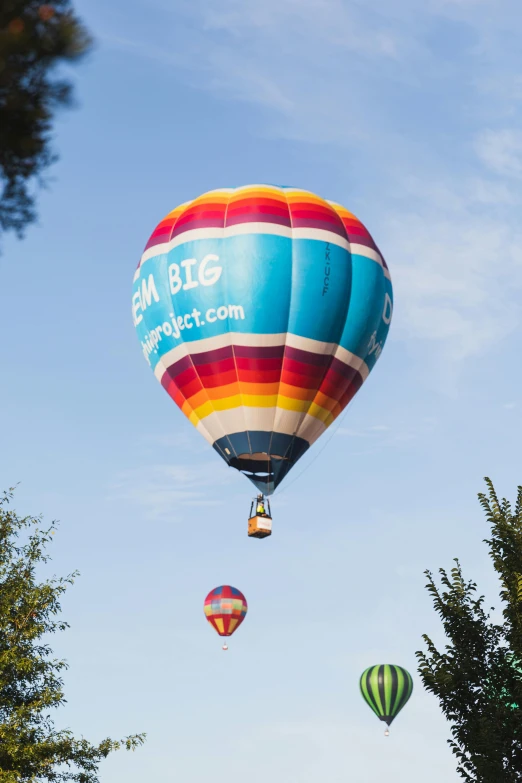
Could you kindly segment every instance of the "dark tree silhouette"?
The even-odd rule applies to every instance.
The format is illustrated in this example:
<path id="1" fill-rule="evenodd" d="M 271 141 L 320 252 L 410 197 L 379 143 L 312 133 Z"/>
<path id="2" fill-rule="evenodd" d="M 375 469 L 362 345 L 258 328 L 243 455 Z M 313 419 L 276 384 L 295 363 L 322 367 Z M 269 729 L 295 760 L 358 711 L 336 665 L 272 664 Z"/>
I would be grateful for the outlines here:
<path id="1" fill-rule="evenodd" d="M 55 76 L 55 69 L 60 63 L 76 61 L 90 49 L 91 39 L 86 29 L 74 14 L 70 0 L 57 0 L 46 5 L 36 0 L 1 0 L 0 5 L 0 235 L 11 230 L 21 237 L 26 226 L 36 219 L 35 198 L 35 186 L 43 184 L 42 172 L 56 159 L 50 145 L 53 119 L 56 109 L 71 104 L 72 88 L 68 82 Z"/>
<path id="2" fill-rule="evenodd" d="M 501 590 L 502 622 L 494 622 L 484 607 L 484 597 L 477 594 L 477 585 L 472 581 L 465 581 L 459 561 L 449 574 L 443 569 L 439 569 L 441 586 L 437 586 L 432 574 L 427 570 L 428 588 L 448 641 L 443 651 L 438 650 L 429 636 L 423 635 L 428 652 L 417 652 L 419 672 L 426 689 L 437 696 L 442 710 L 451 724 L 452 738 L 448 742 L 458 760 L 457 770 L 465 781 L 480 783 L 515 783 L 522 780 L 522 487 L 518 488 L 517 500 L 514 510 L 506 500 L 499 501 L 491 481 L 487 478 L 488 495 L 480 494 L 479 498 L 491 528 L 491 537 L 486 542 L 494 568 L 500 579 Z"/>

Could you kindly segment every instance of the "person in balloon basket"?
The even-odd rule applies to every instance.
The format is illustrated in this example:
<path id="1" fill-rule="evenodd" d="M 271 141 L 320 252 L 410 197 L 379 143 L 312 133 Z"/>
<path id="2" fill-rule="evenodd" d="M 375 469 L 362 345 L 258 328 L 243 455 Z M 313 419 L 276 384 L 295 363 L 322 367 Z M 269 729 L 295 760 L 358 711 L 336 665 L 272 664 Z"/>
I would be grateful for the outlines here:
<path id="1" fill-rule="evenodd" d="M 257 500 L 256 511 L 256 515 L 259 516 L 265 517 L 267 516 L 265 508 L 264 500 L 263 495 L 258 495 Z"/>

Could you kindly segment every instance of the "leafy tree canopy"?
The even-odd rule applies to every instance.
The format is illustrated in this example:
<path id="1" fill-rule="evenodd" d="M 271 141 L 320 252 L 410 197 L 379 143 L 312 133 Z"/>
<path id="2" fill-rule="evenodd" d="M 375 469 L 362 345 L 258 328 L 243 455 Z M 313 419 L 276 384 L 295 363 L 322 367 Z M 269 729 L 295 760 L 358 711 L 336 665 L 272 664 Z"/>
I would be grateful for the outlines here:
<path id="1" fill-rule="evenodd" d="M 25 227 L 36 219 L 35 200 L 32 187 L 35 182 L 42 184 L 42 173 L 55 159 L 50 145 L 54 113 L 58 107 L 70 105 L 72 93 L 69 82 L 54 76 L 56 66 L 64 62 L 72 62 L 87 52 L 92 44 L 88 32 L 73 12 L 70 0 L 56 0 L 48 4 L 32 0 L 1 0 L 0 5 L 0 234 L 10 230 L 21 236 Z"/>
<path id="2" fill-rule="evenodd" d="M 442 711 L 451 724 L 451 738 L 448 742 L 458 761 L 458 771 L 463 780 L 481 783 L 514 783 L 522 780 L 522 487 L 518 487 L 515 509 L 505 499 L 500 501 L 490 480 L 486 479 L 488 493 L 478 495 L 491 529 L 491 536 L 486 541 L 493 566 L 500 579 L 501 620 L 494 622 L 484 603 L 484 596 L 478 595 L 476 583 L 465 579 L 458 559 L 450 572 L 440 568 L 440 585 L 436 582 L 431 572 L 427 571 L 427 589 L 431 595 L 448 641 L 443 650 L 439 650 L 428 635 L 423 636 L 428 651 L 418 651 L 419 672 L 425 687 L 438 698 Z"/>
<path id="3" fill-rule="evenodd" d="M 20 517 L 10 507 L 12 491 L 0 496 L 0 783 L 13 783 L 50 781 L 54 782 L 97 783 L 99 763 L 111 753 L 121 747 L 133 750 L 144 742 L 144 735 L 133 735 L 117 741 L 107 738 L 97 745 L 83 738 L 76 738 L 70 730 L 56 730 L 51 712 L 65 702 L 61 674 L 67 666 L 66 661 L 54 659 L 51 647 L 41 638 L 68 628 L 68 624 L 60 619 L 60 599 L 77 574 L 40 581 L 36 575 L 49 560 L 47 551 L 56 526 L 43 527 L 40 518 Z"/>

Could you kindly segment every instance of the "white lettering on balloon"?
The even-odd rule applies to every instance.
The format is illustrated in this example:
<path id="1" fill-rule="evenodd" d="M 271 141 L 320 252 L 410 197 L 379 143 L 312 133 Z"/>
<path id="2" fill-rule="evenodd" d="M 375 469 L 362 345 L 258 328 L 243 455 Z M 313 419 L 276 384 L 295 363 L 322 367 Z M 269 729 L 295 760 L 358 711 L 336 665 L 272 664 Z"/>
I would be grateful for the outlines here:
<path id="1" fill-rule="evenodd" d="M 374 331 L 370 338 L 367 349 L 367 357 L 374 355 L 377 360 L 382 352 L 384 343 L 382 340 L 377 341 L 377 331 Z M 393 310 L 392 300 L 388 293 L 385 294 L 382 319 L 386 325 L 389 325 L 391 321 Z"/>
<path id="2" fill-rule="evenodd" d="M 143 318 L 142 314 L 138 312 L 139 310 L 144 311 L 152 304 L 152 300 L 159 303 L 159 296 L 156 287 L 153 274 L 151 273 L 148 277 L 142 280 L 141 287 L 134 294 L 132 300 L 133 317 L 135 326 L 139 324 Z"/>
<path id="3" fill-rule="evenodd" d="M 183 259 L 179 264 L 175 263 L 169 264 L 168 271 L 169 288 L 171 295 L 175 295 L 181 290 L 189 290 L 200 286 L 211 286 L 218 282 L 224 268 L 217 264 L 219 256 L 212 254 L 207 254 L 199 264 L 196 258 Z M 154 276 L 151 272 L 147 278 L 143 278 L 132 298 L 132 305 L 133 321 L 136 327 L 143 319 L 143 312 L 154 302 L 159 303 L 160 299 L 155 282 Z M 177 324 L 178 329 L 191 328 L 187 321 Z"/>
<path id="4" fill-rule="evenodd" d="M 173 311 L 169 315 L 170 319 L 153 328 L 142 336 L 142 346 L 145 357 L 150 364 L 150 354 L 158 354 L 158 347 L 164 337 L 171 338 L 178 340 L 181 336 L 181 332 L 187 329 L 204 327 L 206 323 L 214 323 L 218 321 L 230 320 L 234 321 L 246 319 L 243 305 L 230 304 L 222 305 L 217 308 L 209 308 L 203 313 L 194 306 L 192 312 L 177 316 Z M 169 340 L 169 346 L 173 343 Z M 142 320 L 143 316 L 138 316 Z"/>
<path id="5" fill-rule="evenodd" d="M 391 298 L 388 293 L 385 294 L 384 307 L 382 317 L 383 320 L 386 325 L 389 325 L 392 317 L 393 309 Z"/>
<path id="6" fill-rule="evenodd" d="M 372 332 L 374 333 L 371 335 L 367 350 L 367 355 L 368 357 L 375 353 L 376 360 L 380 356 L 383 346 L 381 342 L 377 342 L 376 338 L 377 334 L 376 332 Z"/>
<path id="7" fill-rule="evenodd" d="M 214 254 L 207 254 L 201 261 L 197 270 L 197 280 L 194 278 L 193 269 L 197 264 L 197 259 L 193 258 L 183 260 L 179 265 L 176 263 L 171 264 L 168 269 L 170 291 L 172 295 L 177 294 L 183 287 L 183 290 L 189 290 L 199 285 L 208 286 L 215 284 L 219 279 L 222 273 L 222 267 L 217 265 L 209 266 L 211 264 L 219 261 L 219 257 Z"/>

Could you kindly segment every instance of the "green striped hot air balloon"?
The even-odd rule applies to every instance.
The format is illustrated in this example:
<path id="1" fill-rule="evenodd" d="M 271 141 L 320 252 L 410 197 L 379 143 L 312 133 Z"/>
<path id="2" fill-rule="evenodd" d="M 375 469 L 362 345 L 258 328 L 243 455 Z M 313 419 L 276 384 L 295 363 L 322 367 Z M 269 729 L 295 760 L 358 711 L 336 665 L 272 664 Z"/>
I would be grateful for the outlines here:
<path id="1" fill-rule="evenodd" d="M 360 679 L 360 688 L 362 696 L 377 716 L 389 726 L 410 698 L 413 688 L 412 677 L 406 669 L 395 665 L 385 664 L 383 665 L 375 665 L 365 670 Z M 389 736 L 389 730 L 386 728 L 385 735 Z"/>

